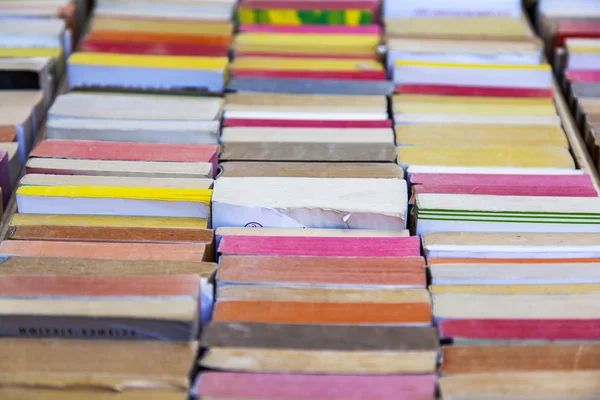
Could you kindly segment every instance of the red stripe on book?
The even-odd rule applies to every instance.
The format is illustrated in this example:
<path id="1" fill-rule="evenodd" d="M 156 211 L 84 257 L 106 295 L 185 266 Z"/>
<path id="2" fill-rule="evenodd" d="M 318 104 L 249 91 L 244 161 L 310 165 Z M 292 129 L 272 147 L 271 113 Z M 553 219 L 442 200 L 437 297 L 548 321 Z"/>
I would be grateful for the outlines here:
<path id="1" fill-rule="evenodd" d="M 600 320 L 596 319 L 588 320 L 503 320 L 449 320 L 437 322 L 441 338 L 455 338 L 501 340 L 517 340 L 534 339 L 557 340 L 600 340 Z"/>
<path id="2" fill-rule="evenodd" d="M 359 71 L 355 72 L 333 71 L 284 71 L 262 70 L 249 70 L 237 69 L 232 72 L 233 76 L 240 77 L 272 78 L 283 79 L 316 79 L 339 80 L 386 80 L 385 71 Z"/>
<path id="3" fill-rule="evenodd" d="M 543 187 L 572 187 L 576 188 L 583 187 L 588 187 L 593 188 L 593 184 L 589 175 L 517 175 L 483 174 L 450 174 L 428 173 L 416 173 L 411 175 L 410 180 L 411 184 L 428 184 L 467 185 L 496 186 L 529 186 L 533 185 Z"/>
<path id="4" fill-rule="evenodd" d="M 139 42 L 135 43 L 127 42 L 114 42 L 88 39 L 82 44 L 82 51 L 93 52 L 128 54 L 157 55 L 186 56 L 202 56 L 225 57 L 228 55 L 228 47 L 173 43 L 161 43 Z"/>
<path id="5" fill-rule="evenodd" d="M 540 187 L 533 186 L 529 187 L 517 186 L 480 186 L 428 184 L 413 186 L 413 195 L 429 193 L 438 194 L 461 194 L 484 195 L 517 196 L 537 196 L 560 197 L 598 197 L 598 193 L 592 188 L 554 187 Z"/>
<path id="6" fill-rule="evenodd" d="M 558 47 L 563 47 L 567 38 L 600 38 L 600 22 L 572 21 L 559 21 L 557 24 L 557 36 L 555 45 Z"/>
<path id="7" fill-rule="evenodd" d="M 464 86 L 435 85 L 398 85 L 395 89 L 396 93 L 419 94 L 442 95 L 465 96 L 503 97 L 543 98 L 548 97 L 553 97 L 553 91 L 550 89 L 533 89 L 511 88 L 478 87 Z"/>
<path id="8" fill-rule="evenodd" d="M 265 236 L 226 236 L 221 239 L 218 251 L 223 254 L 248 255 L 310 256 L 339 256 L 372 257 L 401 256 L 401 257 L 420 256 L 420 239 L 416 237 L 401 237 L 397 238 L 375 237 L 366 238 L 316 237 L 287 237 Z"/>
<path id="9" fill-rule="evenodd" d="M 594 83 L 600 82 L 600 70 L 567 70 L 565 73 L 567 80 L 575 82 Z"/>
<path id="10" fill-rule="evenodd" d="M 316 120 L 285 120 L 251 119 L 227 118 L 224 121 L 224 127 L 282 127 L 305 128 L 392 128 L 392 120 L 366 121 L 338 121 Z"/>

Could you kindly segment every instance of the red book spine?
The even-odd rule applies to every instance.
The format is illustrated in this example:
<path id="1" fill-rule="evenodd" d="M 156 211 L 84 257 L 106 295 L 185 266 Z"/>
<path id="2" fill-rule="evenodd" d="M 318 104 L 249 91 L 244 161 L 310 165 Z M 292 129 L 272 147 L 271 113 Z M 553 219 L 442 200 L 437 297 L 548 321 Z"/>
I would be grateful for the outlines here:
<path id="1" fill-rule="evenodd" d="M 467 96 L 502 97 L 542 98 L 553 97 L 553 91 L 550 89 L 534 89 L 512 88 L 475 87 L 465 86 L 437 85 L 399 85 L 395 89 L 396 93 L 417 94 L 440 95 Z"/>
<path id="2" fill-rule="evenodd" d="M 284 120 L 252 119 L 224 118 L 224 127 L 279 127 L 302 128 L 392 128 L 392 120 L 362 121 L 338 121 L 316 120 Z"/>
<path id="3" fill-rule="evenodd" d="M 415 257 L 420 256 L 420 239 L 416 237 L 371 237 L 367 238 L 325 237 L 286 237 L 264 236 L 226 236 L 221 239 L 218 251 L 223 254 L 248 255 L 310 256 L 335 256 L 376 257 L 396 256 L 401 257 Z"/>
<path id="4" fill-rule="evenodd" d="M 127 42 L 118 42 L 95 40 L 87 40 L 82 44 L 82 51 L 93 52 L 128 54 L 155 55 L 188 56 L 202 56 L 225 57 L 228 55 L 228 48 L 221 46 L 200 45 L 179 43 L 161 43 L 139 42 L 135 43 Z"/>
<path id="5" fill-rule="evenodd" d="M 386 80 L 385 71 L 360 71 L 356 72 L 336 71 L 294 71 L 260 70 L 249 70 L 237 69 L 233 71 L 233 76 L 240 77 L 265 78 L 284 79 L 316 79 L 339 80 Z"/>
<path id="6" fill-rule="evenodd" d="M 438 326 L 441 338 L 455 338 L 501 340 L 525 340 L 529 339 L 562 340 L 600 340 L 600 320 L 596 319 L 588 320 L 513 320 L 499 320 L 490 319 L 486 320 L 453 320 L 439 321 Z"/>

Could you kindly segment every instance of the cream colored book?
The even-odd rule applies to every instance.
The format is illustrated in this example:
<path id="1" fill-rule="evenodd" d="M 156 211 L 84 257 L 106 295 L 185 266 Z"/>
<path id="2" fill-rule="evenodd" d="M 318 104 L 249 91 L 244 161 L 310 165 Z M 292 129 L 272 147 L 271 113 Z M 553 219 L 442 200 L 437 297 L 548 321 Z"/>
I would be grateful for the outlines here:
<path id="1" fill-rule="evenodd" d="M 18 183 L 23 186 L 85 186 L 91 184 L 95 186 L 126 187 L 159 188 L 207 189 L 212 189 L 214 181 L 208 178 L 180 178 L 174 179 L 170 178 L 150 177 L 112 176 L 108 176 L 96 175 L 92 177 L 88 176 L 76 175 L 34 174 L 25 174 Z"/>
<path id="2" fill-rule="evenodd" d="M 265 227 L 284 228 L 340 228 L 381 229 L 402 230 L 406 229 L 407 195 L 406 181 L 400 179 L 300 178 L 232 178 L 219 178 L 215 183 L 213 202 L 213 226 L 217 228 L 225 226 L 238 227 L 251 223 Z"/>
<path id="3" fill-rule="evenodd" d="M 399 146 L 398 151 L 398 164 L 405 166 L 444 166 L 467 167 L 505 167 L 528 168 L 569 168 L 574 169 L 575 165 L 572 157 L 568 150 L 564 148 L 534 147 L 453 147 L 431 146 Z"/>
<path id="4" fill-rule="evenodd" d="M 220 227 L 214 232 L 218 238 L 224 236 L 279 236 L 316 237 L 406 237 L 410 235 L 408 230 L 369 230 L 363 229 L 359 230 L 337 229 L 319 229 L 307 228 L 303 229 L 285 228 L 266 228 L 232 227 Z"/>
<path id="5" fill-rule="evenodd" d="M 60 172 L 64 173 L 66 171 L 80 175 L 105 176 L 140 177 L 179 178 L 207 178 L 212 176 L 212 164 L 199 162 L 161 162 L 127 161 L 95 160 L 45 158 L 33 158 L 27 161 L 26 168 L 31 173 L 47 173 Z"/>
<path id="6" fill-rule="evenodd" d="M 393 162 L 396 158 L 393 132 L 390 128 L 368 129 L 351 128 L 345 129 L 321 128 L 308 129 L 302 128 L 268 128 L 233 127 L 224 128 L 220 139 L 224 146 L 219 159 L 226 160 L 263 160 L 286 161 L 322 161 L 371 162 Z"/>
<path id="7" fill-rule="evenodd" d="M 396 143 L 400 145 L 439 146 L 446 146 L 453 147 L 458 145 L 467 144 L 471 146 L 489 146 L 542 147 L 546 146 L 568 148 L 569 144 L 562 127 L 554 125 L 539 126 L 523 125 L 448 124 L 433 125 L 429 124 L 401 124 L 395 126 Z"/>
<path id="8" fill-rule="evenodd" d="M 224 99 L 214 97 L 207 98 L 197 97 L 152 95 L 138 94 L 104 94 L 82 93 L 69 93 L 58 96 L 50 109 L 48 117 L 50 120 L 56 118 L 78 118 L 112 120 L 165 121 L 210 121 L 220 119 Z"/>

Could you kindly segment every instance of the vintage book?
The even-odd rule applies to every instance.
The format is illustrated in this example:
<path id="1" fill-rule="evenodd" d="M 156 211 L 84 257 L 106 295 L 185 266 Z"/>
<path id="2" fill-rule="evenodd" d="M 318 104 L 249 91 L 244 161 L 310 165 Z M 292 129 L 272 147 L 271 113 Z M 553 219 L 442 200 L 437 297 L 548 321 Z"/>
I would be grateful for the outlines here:
<path id="1" fill-rule="evenodd" d="M 458 232 L 462 231 L 473 232 L 588 232 L 592 233 L 598 231 L 595 221 L 600 210 L 600 203 L 597 198 L 576 197 L 570 198 L 566 203 L 562 197 L 549 197 L 531 196 L 527 197 L 511 196 L 432 194 L 418 194 L 416 200 L 417 234 L 423 234 L 437 232 Z"/>
<path id="2" fill-rule="evenodd" d="M 183 57 L 152 55 L 135 55 L 77 52 L 70 57 L 68 61 L 69 88 L 123 88 L 154 89 L 189 90 L 198 91 L 223 92 L 226 77 L 225 71 L 228 63 L 227 57 Z"/>
<path id="3" fill-rule="evenodd" d="M 188 375 L 192 368 L 198 346 L 197 342 L 138 341 L 63 339 L 39 339 L 5 338 L 0 341 L 1 353 L 5 356 L 0 361 L 4 373 L 0 374 L 1 390 L 11 386 L 23 389 L 47 390 L 52 389 L 68 399 L 76 399 L 70 392 L 100 389 L 100 393 L 107 391 L 135 392 L 141 390 L 151 395 L 153 390 L 181 393 L 186 392 L 190 385 Z M 130 400 L 126 395 L 122 400 Z M 55 397 L 43 397 L 55 400 Z M 147 362 L 139 362 L 141 358 Z M 105 400 L 102 396 L 97 400 Z"/>
<path id="4" fill-rule="evenodd" d="M 41 125 L 46 112 L 46 104 L 44 101 L 44 93 L 39 90 L 4 90 L 0 92 L 0 104 L 3 106 L 7 105 L 18 106 L 24 106 L 31 107 L 33 111 L 32 116 L 35 123 L 35 127 L 39 128 Z"/>
<path id="5" fill-rule="evenodd" d="M 25 174 L 19 181 L 19 186 L 85 186 L 90 184 L 92 178 L 94 186 L 142 188 L 168 188 L 191 189 L 212 189 L 214 181 L 208 178 L 180 178 L 136 177 L 112 176 L 97 176 L 75 175 L 37 174 Z"/>
<path id="6" fill-rule="evenodd" d="M 213 320 L 225 322 L 275 323 L 292 324 L 338 324 L 399 326 L 403 325 L 418 326 L 427 326 L 431 324 L 431 307 L 429 293 L 424 289 L 362 289 L 297 287 L 221 285 L 218 289 Z"/>
<path id="7" fill-rule="evenodd" d="M 476 63 L 496 65 L 501 64 L 516 64 L 535 65 L 541 63 L 543 55 L 542 44 L 541 40 L 530 40 L 514 41 L 498 39 L 483 40 L 440 37 L 392 37 L 387 40 L 388 54 L 388 68 L 393 68 L 395 61 L 415 61 L 465 63 Z"/>
<path id="8" fill-rule="evenodd" d="M 167 95 L 127 94 L 73 92 L 59 95 L 49 111 L 49 119 L 67 118 L 111 120 L 138 120 L 167 121 L 171 122 L 180 121 L 211 121 L 220 119 L 223 103 L 223 99 L 215 97 L 194 97 Z"/>
<path id="9" fill-rule="evenodd" d="M 443 285 L 435 284 L 429 287 L 430 293 L 475 293 L 498 294 L 536 293 L 560 294 L 569 293 L 576 293 L 595 292 L 600 291 L 600 284 L 596 283 L 574 283 L 572 284 L 519 284 L 509 285 L 505 284 L 495 285 Z M 573 266 L 577 268 L 578 264 Z"/>
<path id="10" fill-rule="evenodd" d="M 99 160 L 157 162 L 171 162 L 194 163 L 207 162 L 213 164 L 213 172 L 217 169 L 219 149 L 217 145 L 194 145 L 190 144 L 182 145 L 171 144 L 129 143 L 102 141 L 56 140 L 44 140 L 31 152 L 30 157 Z"/>
<path id="11" fill-rule="evenodd" d="M 0 396 L 6 400 L 35 400 L 41 398 L 48 400 L 187 400 L 188 396 L 186 392 L 154 390 L 128 390 L 123 392 L 119 392 L 111 390 L 86 390 L 82 389 L 66 390 L 35 388 L 7 387 L 0 387 Z"/>
<path id="12" fill-rule="evenodd" d="M 574 259 L 583 258 L 600 258 L 600 233 L 562 233 L 540 232 L 519 233 L 503 232 L 437 232 L 422 235 L 422 239 L 424 255 L 429 259 L 438 258 L 450 259 L 455 258 L 493 258 L 518 259 L 527 258 L 531 259 L 538 258 Z"/>
<path id="13" fill-rule="evenodd" d="M 18 57 L 16 58 L 0 58 L 0 72 L 5 79 L 0 87 L 3 90 L 34 90 L 43 92 L 44 96 L 44 103 L 46 107 L 50 104 L 52 87 L 50 69 L 51 59 L 42 57 L 23 58 Z M 30 115 L 33 110 L 29 109 Z"/>
<path id="14" fill-rule="evenodd" d="M 481 146 L 473 146 L 455 147 L 418 145 L 420 146 L 398 146 L 398 163 L 403 166 L 445 166 L 468 167 L 501 167 L 524 168 L 575 168 L 575 163 L 568 149 L 551 147 L 535 147 L 497 146 L 493 147 Z"/>
<path id="15" fill-rule="evenodd" d="M 416 18 L 408 17 L 384 17 L 387 35 L 391 37 L 435 37 L 482 40 L 505 40 L 518 41 L 531 39 L 534 35 L 525 15 L 519 18 L 496 16 L 484 16 L 470 17 L 450 16 L 442 18 L 434 16 L 424 16 Z"/>
<path id="16" fill-rule="evenodd" d="M 221 237 L 217 251 L 222 255 L 265 255 L 288 256 L 311 256 L 334 257 L 352 256 L 357 257 L 416 257 L 420 256 L 421 243 L 419 238 L 414 236 L 410 237 L 333 237 L 329 236 L 317 237 L 279 236 L 244 236 L 233 235 Z"/>
<path id="17" fill-rule="evenodd" d="M 164 217 L 173 217 L 210 218 L 210 214 L 212 190 L 208 189 L 145 188 L 129 187 L 62 186 L 21 186 L 16 191 L 18 208 L 20 213 L 47 214 L 83 214 Z"/>
<path id="18" fill-rule="evenodd" d="M 381 400 L 418 399 L 429 400 L 435 398 L 435 375 L 401 376 L 331 375 L 327 376 L 317 375 L 282 374 L 263 374 L 224 372 L 206 372 L 198 376 L 192 390 L 193 395 L 209 399 L 222 400 L 236 398 L 242 398 L 250 400 L 311 400 L 316 396 L 324 400 L 344 400 L 350 398 L 356 400 L 368 400 L 374 397 Z"/>
<path id="19" fill-rule="evenodd" d="M 481 346 L 442 346 L 442 355 L 443 363 L 440 372 L 445 375 L 464 374 L 491 373 L 502 372 L 559 371 L 600 370 L 600 345 L 596 343 L 567 344 L 515 345 Z"/>
<path id="20" fill-rule="evenodd" d="M 0 259 L 0 274 L 33 275 L 58 275 L 81 276 L 129 276 L 176 275 L 195 274 L 201 277 L 202 282 L 211 280 L 218 266 L 213 263 L 180 260 L 176 261 L 170 260 L 134 260 L 79 258 L 45 257 L 31 257 L 7 256 Z"/>
<path id="21" fill-rule="evenodd" d="M 213 231 L 207 227 L 207 220 L 199 218 L 136 217 L 88 215 L 48 214 L 30 214 L 16 213 L 10 221 L 9 238 L 21 240 L 95 241 L 172 243 L 195 242 L 210 245 L 214 238 Z"/>
<path id="22" fill-rule="evenodd" d="M 200 344 L 208 350 L 198 362 L 203 367 L 233 371 L 323 374 L 384 374 L 429 373 L 435 371 L 438 343 L 435 328 L 429 327 L 400 327 L 336 325 L 299 325 L 211 322 L 204 332 Z"/>
<path id="23" fill-rule="evenodd" d="M 78 159 L 68 158 L 41 158 L 33 157 L 28 160 L 26 166 L 27 173 L 43 174 L 44 173 L 74 175 L 87 175 L 145 177 L 182 178 L 213 178 L 213 164 L 206 162 L 170 162 L 148 161 L 126 161 Z"/>
<path id="24" fill-rule="evenodd" d="M 201 285 L 200 277 L 196 275 L 145 276 L 126 277 L 90 276 L 0 275 L 0 317 L 2 321 L 1 336 L 17 337 L 97 338 L 170 340 L 193 340 L 198 335 Z"/>
<path id="25" fill-rule="evenodd" d="M 223 226 L 245 226 L 251 223 L 255 226 L 271 227 L 344 228 L 381 229 L 403 230 L 406 226 L 407 198 L 406 181 L 398 179 L 350 179 L 312 178 L 239 178 L 230 177 L 218 179 L 215 184 L 213 203 L 213 226 L 217 228 Z"/>
<path id="26" fill-rule="evenodd" d="M 250 77 L 238 76 L 234 74 L 227 84 L 227 90 L 238 91 L 280 93 L 307 94 L 322 94 L 329 95 L 333 94 L 352 95 L 391 95 L 394 91 L 394 85 L 392 81 L 380 79 L 375 80 L 359 79 L 364 73 L 350 72 L 354 79 L 341 79 L 347 74 L 340 74 L 336 71 L 339 79 L 322 78 L 323 73 L 318 71 L 301 71 L 300 78 L 296 77 L 292 78 L 278 78 Z M 306 61 L 313 62 L 313 59 L 306 59 Z M 309 80 L 306 76 L 312 76 Z M 348 125 L 344 123 L 342 127 Z"/>
<path id="27" fill-rule="evenodd" d="M 396 156 L 393 131 L 389 128 L 370 129 L 364 128 L 351 128 L 345 129 L 323 128 L 305 129 L 307 128 L 227 127 L 222 130 L 220 140 L 223 145 L 220 160 L 279 161 L 333 161 L 356 162 L 395 162 Z"/>
<path id="28" fill-rule="evenodd" d="M 131 260 L 168 260 L 191 261 L 203 261 L 205 254 L 205 244 L 177 243 L 133 243 L 89 242 L 45 241 L 13 240 L 5 240 L 0 243 L 0 255 L 7 256 L 40 257 L 58 257 Z"/>
<path id="29" fill-rule="evenodd" d="M 290 127 L 333 128 L 349 127 L 360 128 L 382 128 L 389 127 L 389 118 L 387 112 L 387 102 L 384 96 L 376 96 L 297 94 L 258 93 L 230 93 L 225 96 L 224 126 L 249 127 L 253 126 L 272 127 Z"/>
<path id="30" fill-rule="evenodd" d="M 497 259 L 490 262 L 486 259 L 470 259 L 468 263 L 463 259 L 451 259 L 441 260 L 446 262 L 438 263 L 436 259 L 429 259 L 428 263 L 431 276 L 432 290 L 441 292 L 447 289 L 438 289 L 438 285 L 488 285 L 499 286 L 498 291 L 504 290 L 509 293 L 530 290 L 521 285 L 543 285 L 539 288 L 530 288 L 531 291 L 538 291 L 548 292 L 573 291 L 577 289 L 570 287 L 562 288 L 558 286 L 568 285 L 595 284 L 600 283 L 600 273 L 598 267 L 600 260 L 592 261 L 594 259 L 561 259 L 549 260 L 541 258 L 537 259 Z M 496 289 L 486 286 L 482 291 L 494 293 Z M 518 285 L 504 287 L 504 285 Z M 582 285 L 582 289 L 586 288 L 586 285 Z"/>
<path id="31" fill-rule="evenodd" d="M 267 163 L 259 162 L 249 162 L 224 162 L 219 165 L 219 177 L 292 177 L 315 178 L 396 178 L 400 179 L 404 178 L 404 172 L 401 167 L 396 164 L 386 163 L 321 163 L 313 162 L 309 163 L 291 162 L 271 162 Z"/>
<path id="32" fill-rule="evenodd" d="M 66 139 L 149 143 L 194 144 L 216 144 L 223 104 L 223 100 L 219 98 L 188 97 L 184 96 L 120 94 L 72 93 L 58 96 L 56 101 L 49 111 L 47 129 L 47 138 L 52 139 Z M 154 121 L 151 125 L 143 121 Z"/>
<path id="33" fill-rule="evenodd" d="M 35 121 L 32 115 L 32 111 L 31 107 L 21 106 L 0 106 L 0 129 L 5 130 L 9 130 L 15 133 L 19 147 L 18 147 L 20 159 L 23 165 L 26 161 L 34 139 L 36 130 Z"/>
<path id="34" fill-rule="evenodd" d="M 310 31 L 305 29 L 296 31 L 270 32 L 247 30 L 237 33 L 231 49 L 238 55 L 240 54 L 289 55 L 299 54 L 303 56 L 330 57 L 338 56 L 367 57 L 376 55 L 380 40 L 380 34 L 356 33 L 352 31 L 323 33 L 318 31 Z"/>
<path id="35" fill-rule="evenodd" d="M 548 371 L 523 373 L 523 371 L 499 373 L 483 373 L 476 375 L 458 375 L 440 378 L 440 384 L 441 394 L 446 398 L 465 400 L 474 398 L 487 399 L 499 398 L 512 400 L 525 398 L 535 400 L 548 399 L 555 400 L 567 398 L 572 399 L 591 399 L 598 396 L 599 391 L 597 383 L 600 379 L 600 371 Z"/>
<path id="36" fill-rule="evenodd" d="M 423 257 L 352 257 L 276 256 L 251 256 L 221 255 L 219 262 L 219 270 L 217 278 L 217 285 L 272 285 L 324 287 L 363 288 L 383 288 L 387 287 L 406 288 L 426 287 L 426 272 Z"/>
<path id="37" fill-rule="evenodd" d="M 426 145 L 447 146 L 451 147 L 467 143 L 471 146 L 491 146 L 540 147 L 544 146 L 568 148 L 569 144 L 565 134 L 560 126 L 552 125 L 535 126 L 531 125 L 499 125 L 477 124 L 397 124 L 394 129 L 397 145 Z"/>
<path id="38" fill-rule="evenodd" d="M 386 17 L 393 18 L 416 18 L 439 17 L 470 17 L 475 16 L 498 17 L 505 17 L 519 18 L 522 12 L 521 7 L 521 2 L 517 0 L 511 0 L 491 1 L 483 4 L 471 1 L 465 1 L 454 3 L 448 3 L 442 0 L 430 0 L 424 4 L 418 1 L 412 0 L 408 0 L 401 3 L 389 1 L 384 1 L 384 7 L 383 12 Z"/>
<path id="39" fill-rule="evenodd" d="M 270 236 L 279 237 L 283 236 L 304 237 L 405 237 L 410 236 L 409 230 L 376 230 L 362 229 L 358 230 L 338 229 L 326 229 L 306 228 L 302 229 L 288 228 L 262 228 L 258 229 L 250 227 L 220 227 L 214 233 L 219 239 L 224 236 Z"/>
<path id="40" fill-rule="evenodd" d="M 412 195 L 424 193 L 453 194 L 509 195 L 514 196 L 544 196 L 579 197 L 597 197 L 598 193 L 589 175 L 577 175 L 573 176 L 557 175 L 503 175 L 481 174 L 451 174 L 417 173 L 411 175 L 410 182 L 412 186 Z"/>

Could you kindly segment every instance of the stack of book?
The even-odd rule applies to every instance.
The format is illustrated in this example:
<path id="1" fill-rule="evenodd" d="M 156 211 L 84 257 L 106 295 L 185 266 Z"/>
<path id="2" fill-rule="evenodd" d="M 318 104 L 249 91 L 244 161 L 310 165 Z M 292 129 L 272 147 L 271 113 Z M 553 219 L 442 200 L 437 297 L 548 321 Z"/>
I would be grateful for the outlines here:
<path id="1" fill-rule="evenodd" d="M 556 91 L 551 67 L 544 60 L 541 41 L 533 35 L 527 22 L 522 18 L 520 1 L 457 2 L 388 2 L 384 6 L 390 55 L 388 64 L 397 92 L 392 99 L 399 164 L 406 169 L 411 184 L 414 206 L 411 215 L 414 230 L 421 238 L 432 280 L 433 317 L 444 345 L 441 361 L 440 395 L 448 399 L 499 398 L 592 398 L 599 395 L 597 364 L 582 361 L 596 350 L 586 345 L 597 338 L 600 299 L 597 290 L 595 233 L 600 232 L 597 217 L 600 205 L 588 158 L 582 152 L 582 142 L 574 133 L 562 98 Z M 533 354 L 545 353 L 544 364 L 533 361 Z"/>
<path id="2" fill-rule="evenodd" d="M 440 232 L 422 235 L 423 246 L 431 274 L 434 317 L 442 340 L 452 344 L 443 347 L 440 386 L 444 398 L 460 399 L 473 398 L 596 398 L 599 394 L 600 365 L 598 359 L 600 332 L 598 255 L 598 233 L 552 233 Z"/>
<path id="3" fill-rule="evenodd" d="M 386 73 L 378 51 L 381 34 L 378 0 L 350 0 L 323 2 L 311 1 L 292 2 L 277 0 L 242 0 L 238 6 L 237 17 L 240 28 L 232 47 L 235 59 L 232 64 L 232 78 L 227 88 L 237 91 L 287 93 L 382 95 L 391 94 L 391 85 L 386 79 Z"/>
<path id="4" fill-rule="evenodd" d="M 565 44 L 566 54 L 564 77 L 564 86 L 566 90 L 578 124 L 581 130 L 589 152 L 597 168 L 600 149 L 600 142 L 597 137 L 600 123 L 600 39 L 567 39 Z"/>
<path id="5" fill-rule="evenodd" d="M 0 15 L 2 22 L 0 29 L 0 73 L 3 78 L 0 87 L 0 188 L 2 192 L 2 206 L 6 206 L 42 123 L 64 71 L 65 59 L 69 52 L 73 38 L 70 30 L 66 27 L 65 22 L 56 15 L 48 15 L 44 12 L 30 14 L 32 5 L 27 2 L 14 2 L 13 7 L 3 7 L 9 4 L 4 2 L 0 7 Z"/>
<path id="6" fill-rule="evenodd" d="M 407 203 L 406 183 L 403 179 L 285 178 L 253 178 L 221 177 L 216 181 L 213 202 L 213 215 L 220 258 L 217 279 L 216 303 L 213 319 L 202 336 L 201 344 L 206 350 L 199 362 L 202 367 L 220 371 L 201 373 L 192 391 L 193 395 L 203 398 L 294 398 L 298 399 L 329 398 L 346 398 L 341 394 L 351 390 L 353 399 L 370 399 L 376 392 L 380 398 L 434 399 L 438 341 L 435 330 L 431 325 L 431 306 L 426 284 L 424 260 L 420 255 L 420 240 L 405 231 Z"/>
<path id="7" fill-rule="evenodd" d="M 95 88 L 190 91 L 223 92 L 227 80 L 228 50 L 232 38 L 233 28 L 231 20 L 235 1 L 180 2 L 138 1 L 133 0 L 117 1 L 98 1 L 91 23 L 90 31 L 85 38 L 80 50 L 68 59 L 69 88 Z"/>
<path id="8" fill-rule="evenodd" d="M 600 10 L 595 0 L 578 0 L 566 2 L 558 0 L 538 0 L 535 15 L 535 21 L 537 30 L 546 44 L 546 52 L 548 57 L 553 63 L 559 73 L 565 68 L 565 47 L 567 39 L 572 38 L 600 38 Z"/>
<path id="9" fill-rule="evenodd" d="M 383 96 L 286 94 L 255 93 L 237 93 L 225 95 L 224 127 L 220 139 L 223 145 L 219 160 L 228 161 L 275 161 L 290 162 L 294 161 L 349 162 L 394 162 L 396 158 L 393 132 L 387 110 L 387 99 Z"/>

